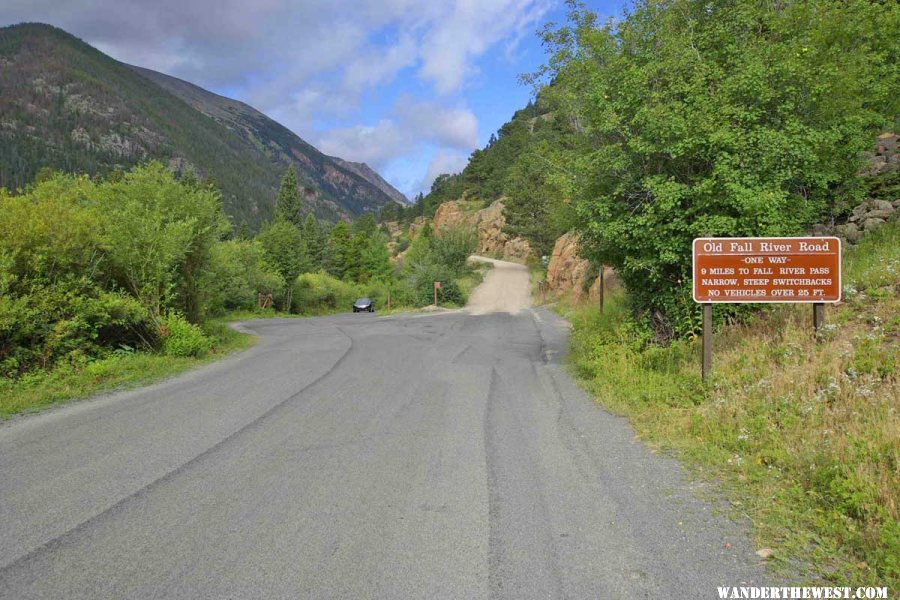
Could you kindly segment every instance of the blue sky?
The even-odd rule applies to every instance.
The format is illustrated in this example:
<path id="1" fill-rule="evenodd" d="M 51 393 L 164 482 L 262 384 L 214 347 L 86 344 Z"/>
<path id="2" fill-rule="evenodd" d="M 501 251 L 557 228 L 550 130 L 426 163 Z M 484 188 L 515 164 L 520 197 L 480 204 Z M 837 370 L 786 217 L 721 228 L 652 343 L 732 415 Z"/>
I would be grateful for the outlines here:
<path id="1" fill-rule="evenodd" d="M 409 197 L 428 188 L 436 174 L 460 171 L 471 151 L 480 146 L 518 109 L 526 104 L 533 90 L 519 84 L 518 75 L 535 70 L 546 58 L 536 33 L 547 21 L 564 22 L 566 6 L 558 0 L 4 0 L 0 9 L 0 25 L 29 21 L 50 23 L 71 32 L 119 60 L 158 70 L 248 103 L 271 116 L 326 153 L 369 164 Z M 619 16 L 623 10 L 624 0 L 591 0 L 585 5 L 604 16 Z"/>

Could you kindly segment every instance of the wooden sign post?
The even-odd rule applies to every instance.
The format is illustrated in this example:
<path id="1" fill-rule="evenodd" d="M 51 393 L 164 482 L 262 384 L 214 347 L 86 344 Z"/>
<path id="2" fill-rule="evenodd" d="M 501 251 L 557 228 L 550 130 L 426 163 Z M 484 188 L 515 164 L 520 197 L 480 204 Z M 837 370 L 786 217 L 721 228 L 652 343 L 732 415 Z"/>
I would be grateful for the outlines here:
<path id="1" fill-rule="evenodd" d="M 712 303 L 704 303 L 702 306 L 703 319 L 702 324 L 702 361 L 701 370 L 702 378 L 704 382 L 711 371 L 712 365 L 712 307 Z"/>
<path id="2" fill-rule="evenodd" d="M 712 369 L 712 303 L 813 303 L 813 327 L 816 334 L 824 322 L 824 303 L 838 303 L 841 299 L 841 241 L 835 237 L 796 237 L 792 238 L 696 238 L 693 243 L 693 300 L 703 305 L 703 356 L 702 373 L 704 380 Z"/>
<path id="3" fill-rule="evenodd" d="M 438 304 L 438 290 L 441 289 L 441 282 L 439 281 L 435 281 L 434 284 L 434 304 L 437 308 Z"/>
<path id="4" fill-rule="evenodd" d="M 599 305 L 601 316 L 604 311 L 604 299 L 605 277 L 605 266 L 601 264 L 599 272 Z"/>

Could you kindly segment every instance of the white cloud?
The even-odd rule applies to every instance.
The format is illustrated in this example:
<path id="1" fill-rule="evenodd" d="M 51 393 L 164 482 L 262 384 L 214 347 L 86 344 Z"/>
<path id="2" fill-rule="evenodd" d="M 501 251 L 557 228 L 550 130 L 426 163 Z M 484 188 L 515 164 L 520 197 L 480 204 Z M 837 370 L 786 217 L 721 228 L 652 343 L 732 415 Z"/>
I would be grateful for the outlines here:
<path id="1" fill-rule="evenodd" d="M 318 147 L 327 154 L 340 156 L 350 160 L 366 162 L 378 170 L 393 158 L 418 151 L 425 145 L 431 144 L 438 147 L 465 151 L 468 155 L 477 145 L 478 120 L 470 110 L 443 106 L 429 102 L 416 102 L 405 96 L 395 105 L 392 117 L 379 120 L 375 125 L 358 125 L 350 127 L 330 129 L 317 140 Z"/>
<path id="2" fill-rule="evenodd" d="M 466 165 L 468 161 L 468 155 L 444 149 L 440 149 L 434 155 L 428 165 L 425 176 L 419 184 L 417 189 L 414 193 L 421 191 L 427 193 L 430 189 L 432 184 L 437 177 L 442 174 L 455 174 L 460 172 Z"/>
<path id="3" fill-rule="evenodd" d="M 474 60 L 500 41 L 512 37 L 513 41 L 520 39 L 523 30 L 536 25 L 539 20 L 549 10 L 550 3 L 546 0 L 456 0 L 451 11 L 442 19 L 434 24 L 423 40 L 421 75 L 432 82 L 439 93 L 446 94 L 459 90 L 467 78 L 476 72 Z"/>

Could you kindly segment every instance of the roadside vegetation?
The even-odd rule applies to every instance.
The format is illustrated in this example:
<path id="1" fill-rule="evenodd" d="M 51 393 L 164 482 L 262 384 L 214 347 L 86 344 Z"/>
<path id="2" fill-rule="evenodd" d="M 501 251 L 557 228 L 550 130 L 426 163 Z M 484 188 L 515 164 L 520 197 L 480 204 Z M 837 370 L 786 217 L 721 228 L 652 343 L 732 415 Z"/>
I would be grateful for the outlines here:
<path id="1" fill-rule="evenodd" d="M 354 300 L 365 295 L 374 299 L 378 310 L 386 308 L 388 295 L 394 308 L 425 306 L 433 302 L 433 280 L 441 280 L 441 304 L 465 304 L 466 294 L 456 282 L 473 276 L 465 260 L 476 242 L 469 232 L 453 232 L 437 240 L 428 229 L 416 237 L 403 261 L 391 261 L 386 238 L 372 215 L 334 225 L 317 220 L 301 203 L 299 183 L 292 167 L 286 171 L 277 199 L 275 217 L 253 238 L 237 234 L 222 210 L 221 195 L 214 186 L 190 176 L 179 178 L 160 164 L 152 163 L 103 179 L 43 171 L 33 185 L 13 193 L 0 189 L 0 417 L 118 386 L 133 385 L 171 374 L 250 344 L 250 338 L 222 327 L 222 320 L 233 316 L 317 315 L 348 311 Z"/>
<path id="2" fill-rule="evenodd" d="M 706 385 L 700 379 L 700 341 L 687 336 L 664 346 L 653 343 L 654 333 L 645 321 L 635 318 L 633 298 L 622 291 L 608 298 L 602 317 L 595 306 L 564 306 L 560 309 L 573 324 L 571 367 L 602 406 L 629 417 L 641 436 L 662 449 L 673 451 L 700 476 L 715 480 L 731 502 L 734 515 L 752 521 L 757 547 L 775 550 L 769 562 L 777 572 L 793 575 L 799 569 L 810 580 L 845 585 L 887 585 L 893 590 L 900 586 L 900 383 L 900 223 L 892 222 L 845 252 L 844 303 L 827 309 L 827 321 L 817 341 L 813 336 L 811 310 L 808 305 L 780 305 L 758 313 L 744 323 L 723 326 L 716 332 L 712 377 Z"/>
<path id="3" fill-rule="evenodd" d="M 21 413 L 35 411 L 63 401 L 90 396 L 105 392 L 129 389 L 145 385 L 202 365 L 253 345 L 256 337 L 229 329 L 224 319 L 215 319 L 205 323 L 202 329 L 203 337 L 199 342 L 204 351 L 199 355 L 177 351 L 171 352 L 173 344 L 161 352 L 152 352 L 120 347 L 93 359 L 82 362 L 67 361 L 59 362 L 48 370 L 38 369 L 26 373 L 17 378 L 0 377 L 0 420 Z M 260 316 L 260 313 L 247 313 L 245 317 Z M 192 348 L 193 344 L 181 348 Z"/>

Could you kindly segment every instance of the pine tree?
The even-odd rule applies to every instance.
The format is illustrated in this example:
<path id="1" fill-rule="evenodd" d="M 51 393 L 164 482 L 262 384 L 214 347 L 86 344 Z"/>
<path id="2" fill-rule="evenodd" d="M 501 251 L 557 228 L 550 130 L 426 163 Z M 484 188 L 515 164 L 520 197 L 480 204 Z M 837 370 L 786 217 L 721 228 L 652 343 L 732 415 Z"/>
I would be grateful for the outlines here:
<path id="1" fill-rule="evenodd" d="M 349 225 L 343 221 L 339 221 L 332 230 L 329 238 L 327 247 L 328 251 L 326 261 L 326 269 L 332 275 L 338 278 L 343 279 L 347 273 L 349 263 L 352 258 L 353 253 L 352 246 L 353 246 L 351 233 Z"/>
<path id="2" fill-rule="evenodd" d="M 303 222 L 301 212 L 301 199 L 297 177 L 294 167 L 289 165 L 282 178 L 280 187 L 276 201 L 276 218 L 284 219 L 299 228 L 303 226 Z"/>
<path id="3" fill-rule="evenodd" d="M 366 245 L 362 250 L 361 254 L 362 274 L 362 279 L 366 282 L 372 281 L 385 282 L 389 282 L 393 269 L 390 259 L 390 255 L 386 244 L 387 238 L 382 234 L 377 232 L 369 238 Z"/>
<path id="4" fill-rule="evenodd" d="M 352 226 L 353 235 L 360 235 L 366 237 L 372 236 L 377 228 L 377 223 L 372 213 L 366 213 L 355 220 Z"/>
<path id="5" fill-rule="evenodd" d="M 324 267 L 327 251 L 328 237 L 321 224 L 313 214 L 309 214 L 304 222 L 302 231 L 304 240 L 306 246 L 312 269 L 317 270 Z"/>

